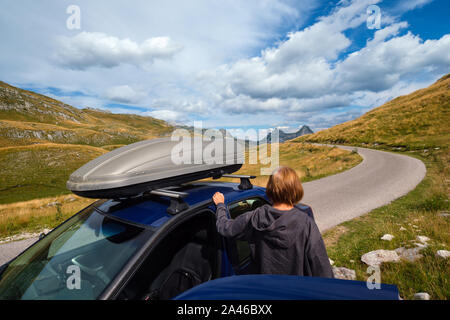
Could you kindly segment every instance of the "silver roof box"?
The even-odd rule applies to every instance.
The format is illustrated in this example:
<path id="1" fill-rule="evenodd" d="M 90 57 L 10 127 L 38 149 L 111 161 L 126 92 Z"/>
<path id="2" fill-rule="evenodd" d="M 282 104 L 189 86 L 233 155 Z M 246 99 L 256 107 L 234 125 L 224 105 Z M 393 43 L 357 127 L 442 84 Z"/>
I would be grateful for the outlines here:
<path id="1" fill-rule="evenodd" d="M 209 141 L 205 141 L 200 138 L 191 138 L 185 139 L 181 136 L 179 141 L 173 141 L 169 138 L 165 138 L 142 141 L 119 148 L 105 154 L 89 162 L 71 174 L 66 187 L 77 195 L 90 198 L 120 198 L 134 196 L 152 190 L 176 185 L 210 177 L 219 178 L 224 174 L 230 174 L 240 169 L 244 161 L 244 145 L 237 140 L 230 137 L 226 137 Z"/>

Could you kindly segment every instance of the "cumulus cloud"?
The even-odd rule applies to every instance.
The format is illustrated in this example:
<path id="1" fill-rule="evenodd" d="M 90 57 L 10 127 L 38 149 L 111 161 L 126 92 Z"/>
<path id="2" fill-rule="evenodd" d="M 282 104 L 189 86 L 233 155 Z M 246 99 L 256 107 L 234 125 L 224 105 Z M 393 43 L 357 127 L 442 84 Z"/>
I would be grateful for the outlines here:
<path id="1" fill-rule="evenodd" d="M 84 70 L 93 67 L 111 68 L 123 64 L 130 64 L 138 66 L 143 66 L 151 64 L 156 59 L 167 59 L 171 57 L 182 49 L 181 45 L 173 42 L 169 37 L 154 37 L 146 40 L 139 44 L 127 38 L 122 39 L 99 32 L 82 32 L 72 37 L 60 37 L 58 41 L 58 50 L 55 57 L 57 62 L 62 66 L 66 68 L 78 70 Z"/>
<path id="2" fill-rule="evenodd" d="M 367 18 L 366 12 L 367 6 L 379 2 L 371 0 L 354 1 L 342 1 L 330 15 L 318 19 L 316 23 L 302 30 L 289 33 L 286 40 L 279 43 L 275 46 L 262 50 L 260 55 L 221 66 L 215 70 L 202 73 L 200 79 L 215 83 L 217 92 L 214 101 L 230 114 L 255 113 L 259 112 L 274 113 L 279 112 L 285 116 L 286 122 L 304 120 L 319 128 L 320 120 L 326 126 L 350 119 L 371 107 L 377 106 L 398 95 L 409 93 L 420 86 L 429 84 L 410 80 L 425 75 L 446 73 L 450 71 L 450 35 L 445 35 L 438 39 L 423 41 L 419 36 L 407 31 L 408 23 L 388 17 L 382 29 L 375 31 L 373 35 L 361 49 L 348 51 L 353 42 L 345 35 L 347 30 L 358 27 L 365 23 Z M 414 1 L 406 10 L 423 5 L 428 1 Z M 340 107 L 361 107 L 357 109 L 338 111 Z M 326 110 L 330 112 L 329 118 L 319 115 Z"/>
<path id="3" fill-rule="evenodd" d="M 105 93 L 105 97 L 110 100 L 121 103 L 131 104 L 140 102 L 146 96 L 145 92 L 139 90 L 132 87 L 128 85 L 120 85 L 122 86 L 117 86 L 109 88 Z"/>
<path id="4" fill-rule="evenodd" d="M 158 110 L 148 111 L 142 114 L 164 120 L 165 120 L 172 123 L 182 122 L 180 121 L 186 120 L 186 114 L 182 112 L 172 110 L 162 109 L 156 109 Z"/>
<path id="5" fill-rule="evenodd" d="M 38 84 L 82 92 L 84 96 L 58 95 L 54 97 L 81 107 L 88 106 L 109 108 L 114 112 L 130 112 L 150 110 L 148 114 L 171 121 L 202 119 L 206 125 L 214 127 L 266 127 L 312 125 L 316 130 L 353 117 L 392 98 L 430 84 L 443 74 L 450 72 L 449 34 L 428 40 L 418 35 L 427 27 L 418 24 L 411 33 L 407 22 L 402 20 L 402 13 L 425 6 L 430 0 L 416 0 L 389 2 L 377 0 L 341 0 L 323 17 L 314 16 L 321 10 L 329 10 L 330 5 L 318 0 L 204 1 L 195 4 L 179 0 L 157 2 L 133 0 L 128 7 L 105 0 L 92 1 L 79 0 L 83 15 L 83 32 L 65 29 L 64 19 L 51 19 L 67 10 L 64 3 L 48 6 L 29 2 L 29 10 L 21 10 L 20 4 L 10 1 L 0 16 L 0 24 L 7 45 L 0 50 L 1 72 L 7 82 L 19 84 Z M 367 6 L 378 3 L 382 9 L 382 29 L 366 31 Z M 122 110 L 111 107 L 111 101 L 131 106 Z M 444 32 L 435 26 L 422 35 Z M 46 40 L 64 34 L 56 43 Z M 48 52 L 55 52 L 54 59 L 48 59 Z M 37 14 L 44 18 L 38 21 L 34 18 Z M 366 43 L 360 37 L 368 34 Z"/>
<path id="6" fill-rule="evenodd" d="M 274 97 L 283 98 L 311 98 L 321 96 L 328 93 L 335 76 L 333 63 L 338 59 L 340 53 L 351 45 L 351 41 L 346 37 L 343 31 L 357 26 L 365 22 L 367 5 L 375 3 L 373 0 L 354 1 L 349 5 L 338 8 L 330 16 L 322 17 L 319 21 L 303 30 L 289 33 L 287 40 L 274 47 L 263 50 L 260 56 L 241 60 L 233 64 L 222 67 L 218 72 L 225 78 L 224 95 L 245 95 L 257 99 L 269 99 Z"/>
<path id="7" fill-rule="evenodd" d="M 437 40 L 428 40 L 424 42 L 419 37 L 409 32 L 405 35 L 385 41 L 378 41 L 373 44 L 370 41 L 367 46 L 353 54 L 349 55 L 345 60 L 338 64 L 335 70 L 336 76 L 336 82 L 339 86 L 339 91 L 357 91 L 361 90 L 378 91 L 386 90 L 394 85 L 406 75 L 419 73 L 426 68 L 432 70 L 448 71 L 450 66 L 450 35 L 445 35 Z"/>

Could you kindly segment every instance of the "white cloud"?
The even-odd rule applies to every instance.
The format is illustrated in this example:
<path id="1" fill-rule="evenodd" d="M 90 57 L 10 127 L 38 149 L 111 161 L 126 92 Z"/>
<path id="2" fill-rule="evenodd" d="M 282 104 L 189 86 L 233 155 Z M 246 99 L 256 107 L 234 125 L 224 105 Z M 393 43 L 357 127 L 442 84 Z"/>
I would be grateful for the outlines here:
<path id="1" fill-rule="evenodd" d="M 178 0 L 159 1 L 132 0 L 128 6 L 105 0 L 90 1 L 80 0 L 83 32 L 67 30 L 64 17 L 67 4 L 63 1 L 50 5 L 23 0 L 29 10 L 22 10 L 23 2 L 7 1 L 0 13 L 0 33 L 5 45 L 0 52 L 0 71 L 4 81 L 29 86 L 65 88 L 69 91 L 84 93 L 79 96 L 58 96 L 54 98 L 82 107 L 110 108 L 114 112 L 131 112 L 148 109 L 150 115 L 172 121 L 204 120 L 205 126 L 220 127 L 272 127 L 283 126 L 296 127 L 300 124 L 310 124 L 317 129 L 358 115 L 364 110 L 381 104 L 388 99 L 431 83 L 439 76 L 450 71 L 449 34 L 438 39 L 423 40 L 416 34 L 408 33 L 408 23 L 401 20 L 401 13 L 425 5 L 429 0 L 398 1 L 398 5 L 376 0 L 340 0 L 331 12 L 305 28 L 304 23 L 311 18 L 311 11 L 321 2 L 314 0 L 199 1 L 194 3 Z M 377 3 L 382 7 L 382 27 L 364 44 L 353 42 L 354 28 L 365 28 L 367 5 Z M 129 110 L 107 107 L 110 101 L 138 106 Z M 55 52 L 54 59 L 49 59 L 48 52 Z M 47 41 L 58 37 L 60 42 Z"/>
<path id="2" fill-rule="evenodd" d="M 411 10 L 422 7 L 427 4 L 432 2 L 434 0 L 410 0 L 406 1 L 399 1 L 397 6 L 394 8 L 393 9 L 394 12 L 403 12 Z"/>
<path id="3" fill-rule="evenodd" d="M 346 53 L 352 42 L 345 36 L 345 31 L 366 23 L 366 7 L 378 1 L 356 1 L 343 1 L 330 15 L 319 19 L 316 23 L 305 29 L 288 34 L 287 39 L 273 47 L 262 50 L 259 56 L 244 59 L 201 73 L 200 81 L 208 82 L 208 89 L 219 93 L 213 96 L 214 103 L 230 114 L 277 113 L 283 115 L 286 122 L 297 121 L 311 122 L 313 126 L 318 127 L 320 121 L 327 125 L 352 118 L 371 107 L 377 106 L 398 95 L 408 93 L 432 81 L 412 80 L 417 77 L 429 79 L 450 71 L 450 35 L 444 35 L 440 39 L 423 41 L 420 37 L 409 32 L 402 35 L 403 30 L 408 29 L 408 23 L 404 21 L 397 22 L 393 19 L 386 19 L 383 28 L 376 31 L 363 48 Z M 341 107 L 360 106 L 359 110 L 339 111 Z M 319 115 L 325 111 L 330 112 L 328 117 Z"/>
<path id="4" fill-rule="evenodd" d="M 418 37 L 409 32 L 406 35 L 392 38 L 382 42 L 378 41 L 373 45 L 370 43 L 364 48 L 348 56 L 345 60 L 338 64 L 335 70 L 336 76 L 336 90 L 347 92 L 360 90 L 379 91 L 385 90 L 391 87 L 401 80 L 405 75 L 412 74 L 420 74 L 426 68 L 430 70 L 439 70 L 439 72 L 446 72 L 450 71 L 450 35 L 445 35 L 441 38 L 437 40 L 428 40 L 424 42 Z"/>
<path id="5" fill-rule="evenodd" d="M 156 37 L 148 39 L 139 44 L 133 41 L 128 38 L 122 39 L 99 32 L 86 32 L 84 31 L 72 37 L 60 37 L 58 51 L 56 54 L 56 59 L 60 65 L 66 68 L 78 70 L 84 70 L 91 67 L 97 67 L 110 68 L 115 67 L 121 64 L 130 64 L 138 66 L 146 66 L 152 63 L 156 59 L 167 59 L 171 57 L 182 49 L 181 45 L 173 42 L 169 37 Z"/>
<path id="6" fill-rule="evenodd" d="M 341 7 L 333 12 L 330 16 L 324 17 L 311 26 L 300 31 L 289 33 L 286 41 L 280 43 L 275 47 L 263 50 L 260 56 L 241 60 L 233 64 L 222 67 L 214 76 L 222 75 L 225 80 L 222 89 L 225 95 L 246 95 L 254 99 L 283 98 L 310 98 L 328 94 L 334 79 L 333 63 L 338 57 L 341 52 L 350 46 L 351 41 L 344 35 L 343 31 L 357 26 L 365 22 L 367 6 L 377 1 L 370 0 L 354 1 L 348 6 Z"/>
<path id="7" fill-rule="evenodd" d="M 142 99 L 146 97 L 146 93 L 142 91 L 136 89 L 128 85 L 120 85 L 122 86 L 117 86 L 109 88 L 105 93 L 105 97 L 110 100 L 121 103 L 131 104 L 135 103 L 139 103 Z"/>
<path id="8" fill-rule="evenodd" d="M 178 111 L 161 109 L 160 110 L 156 110 L 152 111 L 144 112 L 143 115 L 151 116 L 152 117 L 165 120 L 172 123 L 175 122 L 179 122 L 185 120 L 186 120 L 186 114 Z"/>

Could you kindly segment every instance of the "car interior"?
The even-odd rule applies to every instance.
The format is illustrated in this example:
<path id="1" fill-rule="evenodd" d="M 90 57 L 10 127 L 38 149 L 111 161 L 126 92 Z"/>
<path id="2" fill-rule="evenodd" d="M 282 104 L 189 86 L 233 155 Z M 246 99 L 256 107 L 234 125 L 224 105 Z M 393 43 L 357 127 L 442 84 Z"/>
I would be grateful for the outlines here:
<path id="1" fill-rule="evenodd" d="M 215 215 L 210 211 L 204 211 L 182 223 L 164 237 L 150 253 L 119 295 L 118 299 L 130 300 L 134 299 L 153 300 L 160 300 L 169 299 L 199 284 L 218 277 L 220 272 L 220 251 L 221 246 L 220 239 L 215 226 Z"/>

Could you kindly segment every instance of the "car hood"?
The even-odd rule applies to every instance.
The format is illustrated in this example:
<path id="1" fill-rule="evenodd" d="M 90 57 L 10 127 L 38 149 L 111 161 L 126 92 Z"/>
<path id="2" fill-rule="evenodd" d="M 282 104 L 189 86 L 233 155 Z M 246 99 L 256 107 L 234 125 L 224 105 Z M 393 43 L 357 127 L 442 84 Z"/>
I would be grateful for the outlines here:
<path id="1" fill-rule="evenodd" d="M 206 282 L 187 291 L 174 298 L 176 300 L 399 300 L 399 294 L 396 286 L 392 285 L 381 284 L 380 289 L 368 289 L 366 282 L 326 278 L 283 275 L 242 275 L 222 278 Z"/>

